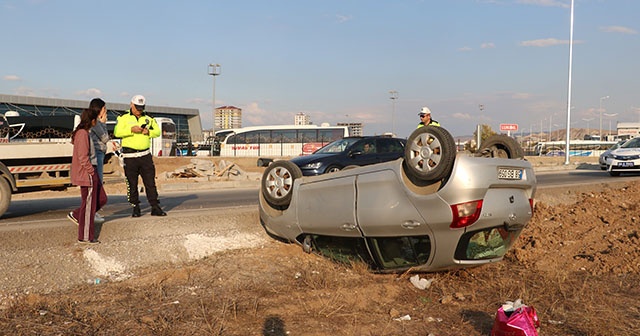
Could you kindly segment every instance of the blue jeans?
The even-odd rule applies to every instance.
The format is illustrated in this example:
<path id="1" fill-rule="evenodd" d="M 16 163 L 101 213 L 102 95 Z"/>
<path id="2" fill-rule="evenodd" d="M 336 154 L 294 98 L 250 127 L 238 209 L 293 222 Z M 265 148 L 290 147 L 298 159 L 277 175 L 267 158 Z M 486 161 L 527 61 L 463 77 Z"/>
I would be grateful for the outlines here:
<path id="1" fill-rule="evenodd" d="M 105 153 L 99 150 L 96 150 L 97 167 L 97 171 L 100 181 L 103 182 L 104 163 Z"/>

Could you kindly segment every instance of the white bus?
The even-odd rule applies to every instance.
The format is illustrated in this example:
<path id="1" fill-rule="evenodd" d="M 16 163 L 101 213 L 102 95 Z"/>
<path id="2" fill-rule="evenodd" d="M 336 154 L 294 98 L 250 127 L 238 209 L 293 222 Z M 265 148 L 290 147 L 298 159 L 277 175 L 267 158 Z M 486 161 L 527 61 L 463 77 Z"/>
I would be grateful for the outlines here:
<path id="1" fill-rule="evenodd" d="M 570 140 L 569 156 L 593 156 L 598 157 L 603 152 L 618 142 L 615 141 L 585 140 Z M 566 141 L 550 141 L 548 142 L 539 142 L 534 149 L 536 155 L 543 156 L 565 156 Z"/>
<path id="2" fill-rule="evenodd" d="M 176 152 L 177 148 L 176 143 L 176 126 L 173 120 L 169 118 L 163 117 L 155 117 L 155 119 L 159 127 L 160 127 L 161 133 L 159 137 L 151 139 L 151 148 L 152 155 L 157 156 L 177 156 Z"/>
<path id="3" fill-rule="evenodd" d="M 163 117 L 155 117 L 156 122 L 160 128 L 161 132 L 159 137 L 151 139 L 151 145 L 150 149 L 153 156 L 176 156 L 176 125 L 172 119 Z M 110 138 L 112 139 L 108 145 L 107 156 L 119 150 L 120 146 L 120 139 L 115 137 L 113 132 L 115 127 L 116 121 L 107 121 L 107 128 Z M 107 157 L 104 161 L 108 161 Z"/>
<path id="4" fill-rule="evenodd" d="M 277 125 L 273 126 L 258 126 L 216 131 L 216 139 L 212 151 L 213 155 L 218 155 L 224 157 L 247 157 L 270 156 L 277 157 L 307 155 L 333 141 L 349 136 L 349 130 L 347 126 L 289 125 Z"/>

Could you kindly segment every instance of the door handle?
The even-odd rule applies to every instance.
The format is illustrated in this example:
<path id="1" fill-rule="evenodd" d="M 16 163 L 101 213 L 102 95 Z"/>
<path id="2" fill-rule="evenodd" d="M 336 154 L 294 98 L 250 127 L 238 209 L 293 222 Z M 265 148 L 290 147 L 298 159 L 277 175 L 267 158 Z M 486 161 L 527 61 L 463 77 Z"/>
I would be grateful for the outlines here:
<path id="1" fill-rule="evenodd" d="M 345 223 L 341 225 L 341 229 L 345 231 L 352 231 L 356 229 L 356 225 L 352 223 Z"/>
<path id="2" fill-rule="evenodd" d="M 405 221 L 401 226 L 406 229 L 413 229 L 420 226 L 421 224 L 420 222 L 411 220 L 407 220 L 409 221 Z"/>

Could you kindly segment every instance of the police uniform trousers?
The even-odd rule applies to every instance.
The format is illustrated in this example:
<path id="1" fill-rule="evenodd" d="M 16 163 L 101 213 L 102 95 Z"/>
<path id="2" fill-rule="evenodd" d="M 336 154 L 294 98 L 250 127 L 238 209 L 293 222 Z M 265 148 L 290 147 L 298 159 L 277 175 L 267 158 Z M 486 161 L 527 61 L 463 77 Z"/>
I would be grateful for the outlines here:
<path id="1" fill-rule="evenodd" d="M 124 157 L 124 170 L 127 181 L 128 193 L 128 200 L 130 204 L 135 205 L 140 204 L 138 188 L 138 175 L 141 175 L 145 190 L 147 199 L 150 205 L 153 206 L 159 205 L 158 194 L 155 181 L 156 172 L 151 153 L 140 157 L 128 158 Z"/>

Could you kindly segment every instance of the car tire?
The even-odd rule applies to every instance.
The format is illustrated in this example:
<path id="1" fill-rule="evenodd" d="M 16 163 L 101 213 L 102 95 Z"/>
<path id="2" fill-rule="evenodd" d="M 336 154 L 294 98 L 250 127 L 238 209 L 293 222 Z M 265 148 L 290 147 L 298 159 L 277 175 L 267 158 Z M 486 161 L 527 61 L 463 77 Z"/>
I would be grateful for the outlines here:
<path id="1" fill-rule="evenodd" d="M 339 172 L 337 171 L 343 170 L 338 166 L 334 165 L 331 165 L 325 170 L 325 174 L 330 173 Z"/>
<path id="2" fill-rule="evenodd" d="M 10 187 L 9 183 L 4 177 L 0 176 L 0 217 L 5 213 L 9 206 L 11 201 L 12 193 L 11 187 Z"/>
<path id="3" fill-rule="evenodd" d="M 403 164 L 405 172 L 412 182 L 422 185 L 428 185 L 442 180 L 448 178 L 452 170 L 456 155 L 456 148 L 454 139 L 446 129 L 436 126 L 425 126 L 416 129 L 409 137 L 406 144 Z"/>
<path id="4" fill-rule="evenodd" d="M 302 176 L 302 172 L 298 166 L 291 162 L 286 160 L 280 160 L 274 162 L 267 167 L 263 174 L 261 182 L 261 189 L 264 197 L 268 204 L 275 207 L 287 207 L 291 201 L 294 181 L 298 178 Z"/>
<path id="5" fill-rule="evenodd" d="M 500 158 L 517 159 L 523 159 L 525 155 L 523 150 L 516 140 L 509 136 L 504 134 L 500 134 L 498 135 L 493 135 L 489 137 L 481 144 L 480 149 L 475 155 L 477 157 Z"/>

